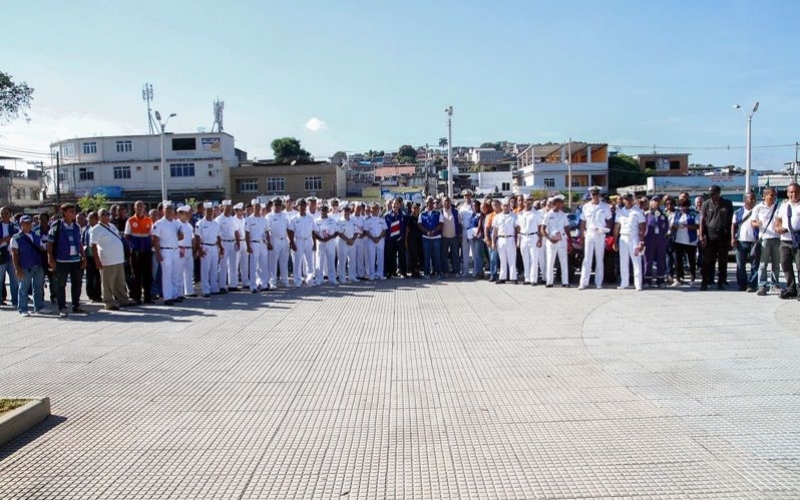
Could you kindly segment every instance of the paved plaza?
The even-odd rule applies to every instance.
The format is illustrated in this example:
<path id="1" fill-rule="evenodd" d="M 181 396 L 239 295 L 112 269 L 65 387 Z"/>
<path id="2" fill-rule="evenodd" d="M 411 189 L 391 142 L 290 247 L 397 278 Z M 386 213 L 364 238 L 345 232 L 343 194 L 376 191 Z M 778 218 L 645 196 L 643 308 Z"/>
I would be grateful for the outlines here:
<path id="1" fill-rule="evenodd" d="M 584 290 L 491 284 L 487 282 L 394 280 L 333 287 L 191 299 L 176 307 L 155 306 L 112 313 L 98 310 L 89 316 L 21 318 L 9 308 L 0 312 L 0 391 L 6 396 L 50 396 L 53 415 L 46 423 L 0 449 L 0 499 L 68 498 L 305 499 L 800 499 L 800 302 L 733 292 Z"/>

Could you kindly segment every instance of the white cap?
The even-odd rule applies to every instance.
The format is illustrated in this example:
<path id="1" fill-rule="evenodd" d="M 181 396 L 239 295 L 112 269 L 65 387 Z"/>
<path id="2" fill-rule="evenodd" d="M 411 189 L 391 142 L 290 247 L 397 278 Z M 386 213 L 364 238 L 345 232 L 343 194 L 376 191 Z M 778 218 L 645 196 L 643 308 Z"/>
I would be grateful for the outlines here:
<path id="1" fill-rule="evenodd" d="M 172 203 L 170 200 L 166 200 L 162 201 L 162 206 L 163 208 L 172 207 L 173 204 Z"/>
<path id="2" fill-rule="evenodd" d="M 180 212 L 184 212 L 188 213 L 191 212 L 191 207 L 190 207 L 187 205 L 183 205 L 179 207 L 178 207 L 177 211 Z"/>
<path id="3" fill-rule="evenodd" d="M 509 205 L 510 203 L 510 199 L 508 198 L 504 198 L 501 200 L 501 204 L 504 205 Z"/>
<path id="4" fill-rule="evenodd" d="M 240 202 L 233 206 L 234 210 L 243 210 L 244 208 L 244 204 Z"/>
<path id="5" fill-rule="evenodd" d="M 259 204 L 261 208 L 268 208 L 269 205 L 268 202 L 263 202 Z"/>
<path id="6" fill-rule="evenodd" d="M 213 202 L 209 201 L 205 201 L 203 204 L 203 208 L 206 209 L 210 209 L 214 207 Z"/>
<path id="7" fill-rule="evenodd" d="M 251 205 L 255 206 L 255 205 L 259 204 L 259 200 L 257 199 L 252 199 L 251 201 Z"/>
<path id="8" fill-rule="evenodd" d="M 229 206 L 233 203 L 232 202 L 231 200 L 222 200 L 222 206 Z"/>
<path id="9" fill-rule="evenodd" d="M 551 200 L 555 202 L 556 201 L 564 201 L 565 199 L 564 195 L 562 194 L 557 194 L 552 197 Z"/>

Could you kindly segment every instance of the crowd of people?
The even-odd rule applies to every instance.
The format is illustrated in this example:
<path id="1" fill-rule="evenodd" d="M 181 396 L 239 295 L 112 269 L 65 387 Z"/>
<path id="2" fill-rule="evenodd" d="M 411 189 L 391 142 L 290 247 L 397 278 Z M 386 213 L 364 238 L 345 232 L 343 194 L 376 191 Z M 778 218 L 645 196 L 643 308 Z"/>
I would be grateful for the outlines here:
<path id="1" fill-rule="evenodd" d="M 570 287 L 570 259 L 581 255 L 579 289 L 604 286 L 626 288 L 694 286 L 700 270 L 700 290 L 727 288 L 728 252 L 735 249 L 737 289 L 766 296 L 768 286 L 778 287 L 781 269 L 786 280 L 780 298 L 797 298 L 796 267 L 800 273 L 800 194 L 797 183 L 787 187 L 788 200 L 779 204 L 774 188 L 765 188 L 760 204 L 750 192 L 739 209 L 722 197 L 719 186 L 711 186 L 707 198 L 685 194 L 640 199 L 631 194 L 603 199 L 599 189 L 593 187 L 573 216 L 565 212 L 563 194 L 540 200 L 530 196 L 476 199 L 468 189 L 457 207 L 448 196 L 426 198 L 424 205 L 393 198 L 387 204 L 276 197 L 266 203 L 232 204 L 230 200 L 175 206 L 167 200 L 148 212 L 143 202 L 135 201 L 131 217 L 121 204 L 88 213 L 78 212 L 73 203 L 61 205 L 59 219 L 52 221 L 48 213 L 14 216 L 7 207 L 0 208 L 0 283 L 3 295 L 22 316 L 30 316 L 29 297 L 33 298 L 33 314 L 51 313 L 44 296 L 46 284 L 59 316 L 68 317 L 66 289 L 69 282 L 71 312 L 84 313 L 81 302 L 84 280 L 88 298 L 110 310 L 162 301 L 169 306 L 188 298 L 242 291 L 257 293 L 283 287 L 313 287 L 321 285 L 396 278 L 440 279 L 466 277 L 502 283 L 554 286 L 557 277 L 562 287 Z"/>

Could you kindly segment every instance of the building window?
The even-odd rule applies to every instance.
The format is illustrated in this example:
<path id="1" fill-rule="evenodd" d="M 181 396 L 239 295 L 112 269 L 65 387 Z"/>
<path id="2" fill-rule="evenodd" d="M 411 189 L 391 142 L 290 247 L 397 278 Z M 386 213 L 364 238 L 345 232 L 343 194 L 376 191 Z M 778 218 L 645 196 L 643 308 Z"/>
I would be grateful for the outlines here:
<path id="1" fill-rule="evenodd" d="M 97 143 L 95 142 L 86 142 L 84 143 L 83 144 L 83 154 L 93 154 L 97 153 Z"/>
<path id="2" fill-rule="evenodd" d="M 305 190 L 310 191 L 321 191 L 323 188 L 322 177 L 305 177 Z"/>
<path id="3" fill-rule="evenodd" d="M 511 188 L 510 183 L 504 182 L 502 183 L 501 184 L 501 190 L 504 191 L 509 191 Z"/>
<path id="4" fill-rule="evenodd" d="M 656 162 L 654 161 L 645 161 L 645 170 L 655 170 L 656 168 Z"/>
<path id="5" fill-rule="evenodd" d="M 181 151 L 196 150 L 196 138 L 172 138 L 172 151 Z"/>
<path id="6" fill-rule="evenodd" d="M 670 162 L 669 166 L 670 170 L 680 170 L 681 166 L 681 162 L 679 161 L 670 161 Z"/>
<path id="7" fill-rule="evenodd" d="M 571 179 L 571 186 L 574 187 L 581 187 L 581 182 L 580 178 L 576 177 L 573 176 Z"/>
<path id="8" fill-rule="evenodd" d="M 267 178 L 267 192 L 285 192 L 285 178 Z"/>
<path id="9" fill-rule="evenodd" d="M 114 179 L 131 179 L 131 170 L 130 166 L 115 166 L 113 171 Z"/>
<path id="10" fill-rule="evenodd" d="M 63 157 L 71 157 L 75 155 L 75 150 L 73 142 L 62 146 L 61 152 Z"/>
<path id="11" fill-rule="evenodd" d="M 83 168 L 79 168 L 79 181 L 93 181 L 94 179 L 94 173 L 92 168 L 82 167 Z"/>
<path id="12" fill-rule="evenodd" d="M 195 177 L 195 163 L 174 163 L 170 165 L 170 177 Z"/>
<path id="13" fill-rule="evenodd" d="M 68 179 L 68 174 L 66 171 L 62 170 L 60 170 L 58 174 L 59 181 L 62 182 L 66 182 Z"/>
<path id="14" fill-rule="evenodd" d="M 240 179 L 237 181 L 238 187 L 237 191 L 239 194 L 252 193 L 258 193 L 258 179 Z"/>
<path id="15" fill-rule="evenodd" d="M 544 181 L 544 187 L 552 188 L 555 187 L 555 179 L 553 178 L 545 178 Z"/>
<path id="16" fill-rule="evenodd" d="M 132 152 L 132 141 L 130 140 L 123 140 L 121 141 L 116 141 L 116 152 L 119 153 Z"/>

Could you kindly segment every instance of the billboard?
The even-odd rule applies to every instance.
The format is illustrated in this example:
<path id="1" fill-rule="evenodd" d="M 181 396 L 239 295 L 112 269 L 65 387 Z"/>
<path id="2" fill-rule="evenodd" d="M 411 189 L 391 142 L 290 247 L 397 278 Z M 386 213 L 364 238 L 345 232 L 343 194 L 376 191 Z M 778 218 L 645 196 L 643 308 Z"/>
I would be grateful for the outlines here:
<path id="1" fill-rule="evenodd" d="M 201 151 L 221 152 L 221 141 L 219 137 L 209 137 L 205 138 L 201 138 Z"/>

